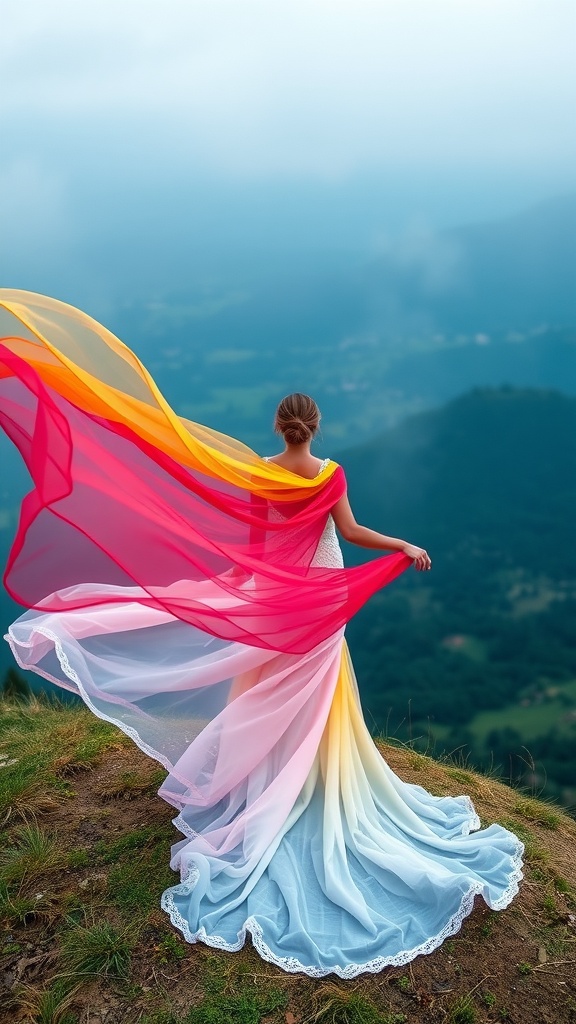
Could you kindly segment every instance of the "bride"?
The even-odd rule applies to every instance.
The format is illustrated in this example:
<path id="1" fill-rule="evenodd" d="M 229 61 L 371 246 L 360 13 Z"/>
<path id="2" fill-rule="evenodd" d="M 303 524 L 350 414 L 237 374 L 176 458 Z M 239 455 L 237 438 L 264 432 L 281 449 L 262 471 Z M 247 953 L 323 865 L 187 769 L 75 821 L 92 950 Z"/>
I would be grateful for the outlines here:
<path id="1" fill-rule="evenodd" d="M 95 714 L 115 724 L 167 769 L 159 795 L 178 810 L 173 822 L 183 837 L 172 846 L 171 864 L 181 879 L 162 894 L 161 904 L 186 939 L 237 951 L 249 933 L 261 956 L 288 971 L 349 978 L 427 954 L 458 929 L 479 894 L 494 911 L 506 907 L 518 890 L 524 849 L 517 837 L 496 823 L 482 829 L 469 796 L 434 797 L 422 787 L 402 782 L 380 756 L 364 723 L 353 669 L 344 637 L 345 624 L 370 596 L 408 568 L 431 569 L 427 551 L 355 523 L 341 466 L 312 456 L 309 446 L 320 421 L 316 404 L 304 394 L 289 395 L 277 408 L 275 425 L 285 450 L 264 459 L 234 439 L 175 415 L 134 353 L 88 316 L 58 301 L 31 293 L 0 290 L 0 423 L 22 453 L 35 487 L 24 501 L 5 576 L 8 592 L 29 609 L 10 627 L 7 639 L 20 666 L 80 695 Z M 345 569 L 336 533 L 363 547 L 393 551 L 361 566 Z"/>

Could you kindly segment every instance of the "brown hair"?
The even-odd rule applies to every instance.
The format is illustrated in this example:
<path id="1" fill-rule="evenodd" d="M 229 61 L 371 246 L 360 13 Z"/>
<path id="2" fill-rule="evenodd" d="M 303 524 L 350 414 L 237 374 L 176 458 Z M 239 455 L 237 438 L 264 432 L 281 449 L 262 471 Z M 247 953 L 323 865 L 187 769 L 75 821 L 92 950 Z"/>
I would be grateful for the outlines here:
<path id="1" fill-rule="evenodd" d="M 317 431 L 320 419 L 320 411 L 315 401 L 307 395 L 300 393 L 294 393 L 285 397 L 278 405 L 275 416 L 274 427 L 275 432 L 283 435 L 285 442 L 292 445 L 302 444 L 312 438 Z"/>

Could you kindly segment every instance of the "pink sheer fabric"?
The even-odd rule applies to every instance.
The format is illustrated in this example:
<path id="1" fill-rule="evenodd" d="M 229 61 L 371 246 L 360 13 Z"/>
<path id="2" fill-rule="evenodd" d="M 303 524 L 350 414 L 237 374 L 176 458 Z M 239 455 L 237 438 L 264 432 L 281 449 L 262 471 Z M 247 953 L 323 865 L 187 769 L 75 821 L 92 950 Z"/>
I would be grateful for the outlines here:
<path id="1" fill-rule="evenodd" d="M 330 510 L 346 488 L 343 470 L 338 466 L 319 491 L 294 500 L 268 500 L 229 482 L 183 466 L 123 424 L 95 416 L 74 405 L 44 383 L 35 369 L 7 348 L 0 346 L 0 423 L 21 451 L 36 487 L 24 500 L 18 532 L 4 576 L 8 591 L 23 605 L 61 612 L 101 601 L 97 591 L 73 589 L 76 583 L 113 584 L 119 591 L 106 602 L 131 600 L 122 590 L 136 584 L 141 590 L 140 602 L 194 625 L 216 637 L 286 653 L 304 653 L 342 628 L 368 597 L 411 565 L 411 559 L 399 552 L 351 569 L 316 567 L 311 564 Z"/>
<path id="2" fill-rule="evenodd" d="M 343 470 L 332 462 L 311 482 L 267 463 L 237 441 L 175 416 L 134 354 L 85 314 L 43 296 L 0 292 L 0 323 L 9 322 L 0 349 L 0 423 L 21 452 L 32 478 L 6 571 L 7 589 L 29 609 L 10 628 L 8 638 L 19 664 L 78 694 L 97 715 L 116 724 L 169 771 L 158 793 L 179 810 L 175 822 L 184 837 L 173 846 L 171 863 L 182 881 L 163 892 L 162 905 L 189 941 L 202 940 L 223 949 L 239 949 L 249 931 L 262 955 L 285 969 L 352 977 L 429 952 L 458 927 L 480 893 L 494 910 L 504 908 L 516 892 L 521 874 L 522 843 L 497 824 L 472 835 L 480 823 L 468 797 L 436 797 L 395 777 L 376 750 L 362 718 L 354 674 L 343 637 L 345 623 L 371 594 L 413 564 L 403 553 L 384 556 L 355 569 L 342 568 L 340 552 L 321 545 L 331 509 L 346 489 Z"/>

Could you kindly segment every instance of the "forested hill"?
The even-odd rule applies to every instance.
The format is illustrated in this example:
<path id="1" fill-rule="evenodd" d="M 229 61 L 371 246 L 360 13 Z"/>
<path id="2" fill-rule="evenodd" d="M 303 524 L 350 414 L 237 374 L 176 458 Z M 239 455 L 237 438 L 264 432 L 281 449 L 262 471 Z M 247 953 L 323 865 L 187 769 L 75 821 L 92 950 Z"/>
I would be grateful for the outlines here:
<path id="1" fill-rule="evenodd" d="M 576 506 L 576 400 L 554 391 L 499 389 L 474 389 L 438 410 L 413 417 L 376 440 L 342 454 L 353 508 L 360 522 L 426 547 L 434 562 L 430 574 L 411 572 L 375 597 L 350 625 L 348 632 L 365 704 L 379 729 L 422 737 L 422 744 L 434 742 L 436 751 L 462 745 L 475 762 L 500 764 L 505 774 L 520 775 L 538 787 L 547 780 L 546 792 L 573 803 L 576 798 L 576 654 L 573 635 L 576 607 L 576 547 L 573 542 L 574 510 Z M 348 558 L 364 558 L 366 553 L 351 548 Z"/>

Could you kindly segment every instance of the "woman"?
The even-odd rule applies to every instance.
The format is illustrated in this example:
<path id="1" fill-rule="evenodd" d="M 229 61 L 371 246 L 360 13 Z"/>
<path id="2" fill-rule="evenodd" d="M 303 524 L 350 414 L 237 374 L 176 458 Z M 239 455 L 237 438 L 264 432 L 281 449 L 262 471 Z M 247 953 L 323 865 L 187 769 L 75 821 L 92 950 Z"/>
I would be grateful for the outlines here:
<path id="1" fill-rule="evenodd" d="M 307 395 L 296 393 L 283 398 L 276 411 L 274 423 L 275 432 L 282 435 L 285 445 L 284 452 L 267 460 L 283 467 L 296 475 L 306 478 L 314 478 L 331 461 L 317 459 L 311 455 L 310 446 L 320 424 L 320 412 L 316 403 Z M 334 523 L 344 539 L 359 546 L 372 549 L 401 551 L 413 560 L 414 567 L 418 570 L 427 570 L 431 568 L 431 561 L 426 551 L 399 539 L 386 536 L 357 524 L 345 492 L 331 510 L 319 548 L 314 557 L 313 564 L 320 564 L 319 559 L 324 551 L 331 556 L 336 566 L 343 566 L 343 560 L 334 529 Z M 324 564 L 330 565 L 331 561 L 327 560 Z M 331 551 L 326 550 L 329 543 Z"/>
<path id="2" fill-rule="evenodd" d="M 427 551 L 357 525 L 350 509 L 342 468 L 309 452 L 320 414 L 307 396 L 291 395 L 277 408 L 276 425 L 285 442 L 284 452 L 263 460 L 237 441 L 175 416 L 134 354 L 89 317 L 52 299 L 23 292 L 0 292 L 0 420 L 27 462 L 35 487 L 26 497 L 5 577 L 8 590 L 30 609 L 11 626 L 8 638 L 19 664 L 82 696 L 94 713 L 116 724 L 169 771 L 159 793 L 179 811 L 174 822 L 184 837 L 172 847 L 172 865 L 182 880 L 162 894 L 162 905 L 186 938 L 230 950 L 241 948 L 248 931 L 261 955 L 286 970 L 348 977 L 407 961 L 434 948 L 458 929 L 479 893 L 494 910 L 506 907 L 518 889 L 523 848 L 517 837 L 496 824 L 470 835 L 481 825 L 468 796 L 438 798 L 397 778 L 377 752 L 363 721 L 355 678 L 343 635 L 346 622 L 371 594 L 409 567 L 430 569 Z M 349 541 L 394 553 L 349 570 L 344 567 L 334 525 Z"/>

